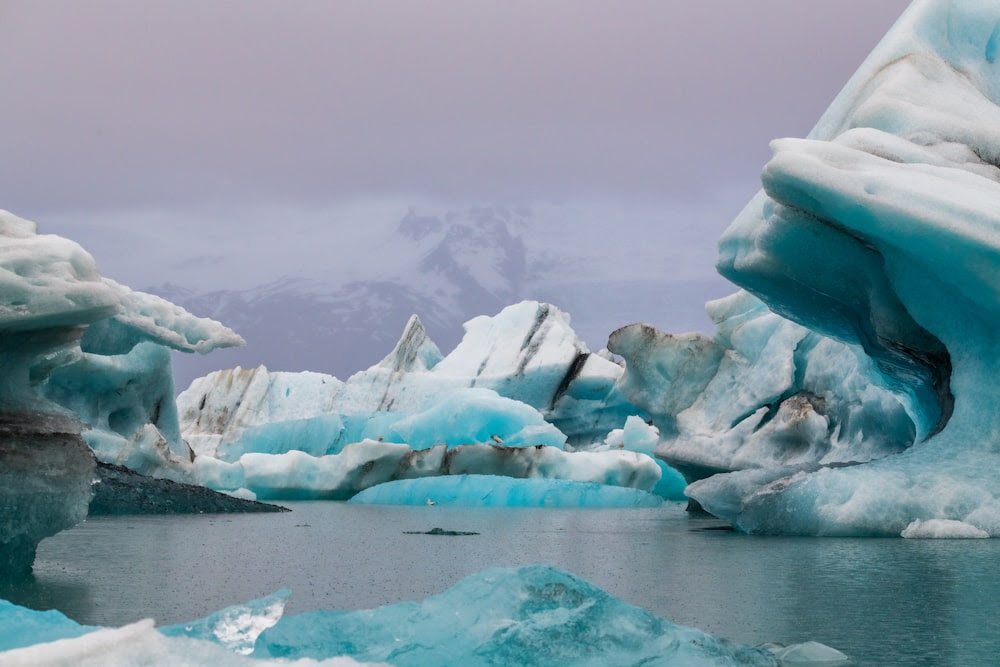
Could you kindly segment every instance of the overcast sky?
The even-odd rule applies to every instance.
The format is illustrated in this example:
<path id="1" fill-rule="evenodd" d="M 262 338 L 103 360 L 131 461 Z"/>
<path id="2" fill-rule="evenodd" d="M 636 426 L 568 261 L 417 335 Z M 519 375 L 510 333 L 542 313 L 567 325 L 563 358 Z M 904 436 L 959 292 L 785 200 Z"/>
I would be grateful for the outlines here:
<path id="1" fill-rule="evenodd" d="M 285 271 L 315 260 L 323 244 L 348 249 L 371 219 L 391 219 L 411 204 L 520 203 L 600 203 L 626 228 L 632 208 L 658 223 L 631 240 L 646 249 L 681 238 L 708 276 L 717 236 L 756 188 L 771 137 L 805 135 L 841 86 L 905 7 L 905 0 L 714 0 L 354 2 L 172 0 L 168 2 L 1 0 L 0 16 L 0 206 L 77 240 L 94 253 L 105 273 L 139 287 L 166 282 L 183 262 L 224 255 L 242 242 L 266 247 Z M 226 286 L 255 278 L 247 268 L 220 261 L 217 273 L 200 274 L 199 280 Z M 699 209 L 699 215 L 669 220 L 648 214 L 656 210 Z M 599 224 L 607 217 L 582 215 L 576 224 Z"/>

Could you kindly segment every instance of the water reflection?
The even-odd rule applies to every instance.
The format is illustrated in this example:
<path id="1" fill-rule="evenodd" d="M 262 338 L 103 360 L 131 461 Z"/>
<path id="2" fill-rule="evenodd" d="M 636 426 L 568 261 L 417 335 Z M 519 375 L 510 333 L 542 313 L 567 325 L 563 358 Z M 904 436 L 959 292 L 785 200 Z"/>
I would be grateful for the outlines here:
<path id="1" fill-rule="evenodd" d="M 94 599 L 91 593 L 91 588 L 85 580 L 43 573 L 34 575 L 26 579 L 15 582 L 0 582 L 0 597 L 16 604 L 38 610 L 58 609 L 64 613 L 66 609 L 73 609 L 82 612 L 77 616 L 69 616 L 75 620 L 90 616 L 94 609 Z"/>

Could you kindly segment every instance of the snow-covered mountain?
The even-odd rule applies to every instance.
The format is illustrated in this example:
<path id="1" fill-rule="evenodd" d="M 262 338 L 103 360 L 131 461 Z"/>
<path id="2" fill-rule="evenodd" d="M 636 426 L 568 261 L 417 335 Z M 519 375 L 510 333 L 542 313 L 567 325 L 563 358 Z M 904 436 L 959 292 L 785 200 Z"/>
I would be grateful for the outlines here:
<path id="1" fill-rule="evenodd" d="M 335 266 L 277 279 L 246 289 L 204 290 L 169 282 L 147 289 L 198 314 L 220 320 L 241 333 L 249 343 L 242 349 L 221 351 L 210 356 L 176 355 L 174 364 L 178 391 L 192 379 L 218 368 L 264 364 L 275 370 L 318 370 L 345 377 L 373 363 L 391 349 L 411 314 L 418 313 L 434 341 L 447 352 L 463 337 L 462 323 L 479 314 L 494 314 L 507 305 L 527 298 L 551 302 L 572 313 L 574 327 L 594 349 L 603 347 L 611 330 L 639 319 L 681 330 L 708 328 L 700 303 L 728 292 L 722 279 L 668 280 L 668 268 L 652 263 L 648 248 L 630 249 L 614 239 L 586 238 L 590 225 L 577 227 L 541 222 L 537 213 L 527 208 L 491 206 L 434 214 L 410 211 L 388 232 L 355 249 L 359 259 L 350 273 Z M 675 304 L 689 304 L 678 311 Z"/>

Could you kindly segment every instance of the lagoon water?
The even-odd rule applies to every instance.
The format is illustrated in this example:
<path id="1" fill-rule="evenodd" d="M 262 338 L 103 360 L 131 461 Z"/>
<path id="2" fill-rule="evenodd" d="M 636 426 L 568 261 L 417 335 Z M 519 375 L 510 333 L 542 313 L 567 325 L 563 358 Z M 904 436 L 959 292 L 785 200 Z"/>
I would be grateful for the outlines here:
<path id="1" fill-rule="evenodd" d="M 365 506 L 331 502 L 287 503 L 294 511 L 280 514 L 99 517 L 41 543 L 33 582 L 0 594 L 29 607 L 59 609 L 76 620 L 87 624 L 119 625 L 149 616 L 164 625 L 199 618 L 221 608 L 287 588 L 294 592 L 286 614 L 316 609 L 357 609 L 422 598 L 443 591 L 465 576 L 488 567 L 546 563 L 571 571 L 617 596 L 673 621 L 744 643 L 819 641 L 848 653 L 856 665 L 992 665 L 1000 654 L 1000 579 L 994 573 L 1000 557 L 1000 541 L 753 537 L 726 531 L 716 519 L 686 514 L 681 503 L 654 509 L 621 510 Z M 469 537 L 405 534 L 435 528 L 480 533 Z"/>

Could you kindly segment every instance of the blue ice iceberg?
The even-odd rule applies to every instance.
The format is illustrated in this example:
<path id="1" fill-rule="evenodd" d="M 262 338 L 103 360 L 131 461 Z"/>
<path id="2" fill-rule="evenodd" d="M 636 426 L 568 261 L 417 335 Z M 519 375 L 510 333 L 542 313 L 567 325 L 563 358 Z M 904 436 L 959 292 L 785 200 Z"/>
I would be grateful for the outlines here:
<path id="1" fill-rule="evenodd" d="M 77 637 L 98 629 L 97 627 L 81 625 L 56 610 L 38 611 L 28 609 L 4 600 L 0 599 L 0 628 L 4 628 L 0 635 L 0 656 L 6 651 L 36 644 Z"/>
<path id="2" fill-rule="evenodd" d="M 189 453 L 181 438 L 174 403 L 167 348 L 203 351 L 242 342 L 237 335 L 217 323 L 195 317 L 159 298 L 135 292 L 100 276 L 93 258 L 74 242 L 55 236 L 37 234 L 36 224 L 0 210 L 0 390 L 0 578 L 9 579 L 29 574 L 38 541 L 82 520 L 88 512 L 95 462 L 89 443 L 101 459 L 125 457 L 130 464 L 156 471 L 171 469 L 182 477 L 191 471 Z M 100 445 L 113 440 L 111 453 Z"/>
<path id="3" fill-rule="evenodd" d="M 403 666 L 435 664 L 606 665 L 630 664 L 692 666 L 826 664 L 847 659 L 842 653 L 813 641 L 786 647 L 776 644 L 751 647 L 720 639 L 691 628 L 679 626 L 614 597 L 570 573 L 548 566 L 539 565 L 516 568 L 490 569 L 465 578 L 446 591 L 419 602 L 406 602 L 362 611 L 316 611 L 283 617 L 287 591 L 225 609 L 202 620 L 156 629 L 149 619 L 119 628 L 96 628 L 79 625 L 56 612 L 38 612 L 0 600 L 0 641 L 0 664 L 13 666 L 46 664 L 124 667 L 137 664 L 233 665 L 298 664 L 350 665 L 373 662 Z"/>
<path id="4" fill-rule="evenodd" d="M 177 399 L 184 439 L 192 446 L 199 481 L 211 488 L 269 499 L 317 498 L 346 499 L 361 490 L 391 480 L 462 474 L 491 474 L 522 478 L 539 477 L 614 484 L 679 498 L 682 486 L 675 472 L 657 487 L 667 469 L 651 457 L 653 447 L 648 438 L 616 437 L 620 452 L 605 444 L 609 432 L 621 433 L 630 417 L 642 423 L 645 416 L 617 387 L 624 369 L 606 355 L 590 354 L 569 326 L 569 316 L 552 305 L 528 301 L 507 308 L 494 317 L 477 317 L 466 324 L 466 337 L 448 356 L 442 356 L 414 315 L 393 351 L 378 364 L 345 380 L 317 373 L 273 373 L 264 368 L 223 370 L 195 380 Z"/>
<path id="5" fill-rule="evenodd" d="M 671 665 L 777 665 L 777 660 L 769 650 L 735 644 L 669 622 L 611 596 L 567 572 L 543 565 L 514 569 L 491 569 L 464 579 L 448 590 L 418 603 L 408 602 L 365 611 L 347 612 L 312 612 L 284 618 L 260 636 L 253 656 L 320 659 L 345 654 L 363 661 L 383 661 L 398 666 L 438 664 L 486 665 L 497 664 L 542 665 L 573 664 L 611 665 L 626 664 Z"/>
<path id="6" fill-rule="evenodd" d="M 664 503 L 662 496 L 636 489 L 589 482 L 580 482 L 561 479 L 522 479 L 493 475 L 454 475 L 446 477 L 391 481 L 368 488 L 350 499 L 350 503 L 404 505 L 422 505 L 426 504 L 491 507 L 656 507 Z"/>
<path id="7" fill-rule="evenodd" d="M 286 604 L 291 595 L 291 591 L 284 589 L 264 598 L 254 600 L 245 604 L 230 606 L 198 621 L 159 628 L 160 632 L 167 636 L 179 636 L 210 640 L 232 652 L 247 655 L 253 652 L 256 641 L 260 634 L 277 623 L 283 615 Z"/>
<path id="8" fill-rule="evenodd" d="M 450 448 L 443 444 L 417 451 L 405 444 L 366 440 L 345 446 L 340 453 L 318 457 L 296 450 L 280 454 L 247 453 L 231 464 L 205 455 L 194 460 L 201 480 L 211 488 L 227 491 L 247 491 L 262 500 L 316 499 L 345 500 L 364 489 L 393 480 L 434 477 L 443 480 L 445 475 L 490 474 L 521 478 L 546 478 L 598 483 L 650 491 L 656 487 L 661 475 L 660 469 L 651 457 L 640 453 L 618 450 L 567 452 L 551 446 L 511 447 L 496 445 L 462 445 Z"/>
<path id="9" fill-rule="evenodd" d="M 620 388 L 632 401 L 649 412 L 661 435 L 654 452 L 693 481 L 721 472 L 752 468 L 807 467 L 868 461 L 901 452 L 914 443 L 915 429 L 904 402 L 889 389 L 873 383 L 874 365 L 860 350 L 816 333 L 771 313 L 761 302 L 744 291 L 708 304 L 707 309 L 718 327 L 714 338 L 692 333 L 675 337 L 644 325 L 633 325 L 613 332 L 608 347 L 624 357 L 627 365 Z"/>
<path id="10" fill-rule="evenodd" d="M 1000 463 L 997 445 L 1000 422 L 990 390 L 998 376 L 997 327 L 1000 315 L 1000 68 L 997 60 L 1000 4 L 975 0 L 920 0 L 914 2 L 854 75 L 807 138 L 774 141 L 774 156 L 762 172 L 763 190 L 736 219 L 721 241 L 719 268 L 724 275 L 759 297 L 776 313 L 863 350 L 872 363 L 858 378 L 895 392 L 913 424 L 914 443 L 901 452 L 883 451 L 871 462 L 841 460 L 822 467 L 790 460 L 761 460 L 759 468 L 710 477 L 692 484 L 687 492 L 709 510 L 749 532 L 830 535 L 898 535 L 915 521 L 956 520 L 992 535 L 1000 534 Z"/>

